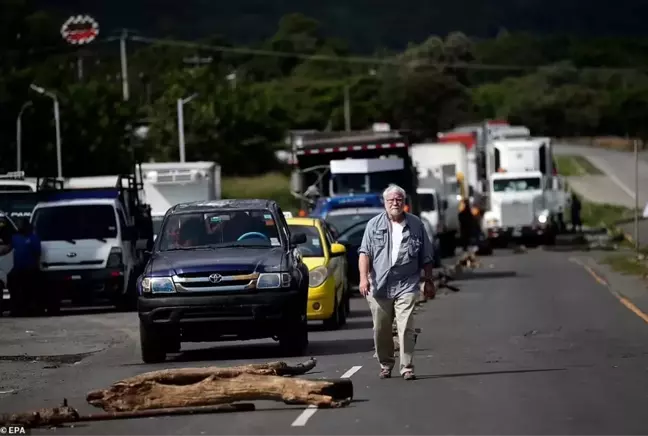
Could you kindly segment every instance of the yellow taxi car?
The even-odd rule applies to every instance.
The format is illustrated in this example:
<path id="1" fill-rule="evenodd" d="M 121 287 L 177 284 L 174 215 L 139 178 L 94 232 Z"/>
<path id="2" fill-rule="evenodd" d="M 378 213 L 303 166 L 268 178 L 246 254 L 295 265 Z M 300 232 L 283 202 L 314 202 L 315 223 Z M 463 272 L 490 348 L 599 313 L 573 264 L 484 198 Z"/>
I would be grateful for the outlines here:
<path id="1" fill-rule="evenodd" d="M 309 270 L 309 291 L 307 317 L 308 321 L 322 320 L 327 329 L 336 329 L 345 324 L 347 316 L 350 310 L 350 293 L 346 278 L 348 266 L 346 256 L 346 249 L 344 245 L 336 243 L 329 231 L 319 218 L 286 218 L 291 233 L 302 233 L 306 235 L 307 241 L 298 247 L 302 255 L 303 260 Z"/>

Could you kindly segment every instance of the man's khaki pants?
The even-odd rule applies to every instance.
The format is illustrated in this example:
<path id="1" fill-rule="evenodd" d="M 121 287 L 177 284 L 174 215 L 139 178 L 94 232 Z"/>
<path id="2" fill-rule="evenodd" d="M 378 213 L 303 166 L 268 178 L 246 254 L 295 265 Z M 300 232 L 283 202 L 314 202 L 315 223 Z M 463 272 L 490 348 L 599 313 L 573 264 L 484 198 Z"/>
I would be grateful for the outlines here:
<path id="1" fill-rule="evenodd" d="M 411 292 L 394 299 L 375 298 L 371 295 L 366 296 L 368 301 L 372 315 L 374 330 L 374 341 L 377 357 L 382 369 L 392 370 L 395 364 L 393 335 L 392 331 L 394 318 L 396 322 L 400 347 L 399 353 L 400 357 L 400 371 L 401 375 L 408 371 L 414 371 L 413 358 L 415 345 L 414 330 L 414 310 L 416 301 L 418 297 L 418 292 Z"/>

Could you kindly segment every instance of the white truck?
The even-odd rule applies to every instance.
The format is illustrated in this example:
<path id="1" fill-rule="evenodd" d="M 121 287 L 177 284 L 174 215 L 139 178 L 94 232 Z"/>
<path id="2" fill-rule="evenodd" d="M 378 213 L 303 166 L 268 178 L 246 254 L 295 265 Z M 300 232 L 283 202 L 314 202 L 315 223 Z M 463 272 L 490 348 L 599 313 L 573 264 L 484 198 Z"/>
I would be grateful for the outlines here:
<path id="1" fill-rule="evenodd" d="M 221 166 L 212 161 L 199 161 L 197 162 L 184 162 L 142 163 L 141 167 L 144 191 L 146 202 L 151 206 L 154 231 L 154 238 L 158 236 L 165 213 L 173 206 L 181 202 L 194 201 L 207 201 L 218 200 L 222 199 L 221 176 Z"/>
<path id="2" fill-rule="evenodd" d="M 522 172 L 503 172 L 492 174 L 490 178 L 490 209 L 484 214 L 484 220 L 487 231 L 487 237 L 497 246 L 506 246 L 510 240 L 540 242 L 546 244 L 552 244 L 555 237 L 555 230 L 551 222 L 552 218 L 550 207 L 551 195 L 546 185 L 546 179 L 541 171 L 524 171 Z"/>
<path id="3" fill-rule="evenodd" d="M 410 150 L 411 158 L 418 170 L 419 184 L 418 192 L 424 195 L 437 195 L 436 203 L 440 214 L 434 218 L 438 223 L 435 227 L 442 252 L 446 255 L 453 255 L 459 234 L 459 223 L 458 219 L 459 207 L 462 197 L 462 183 L 466 193 L 470 196 L 477 179 L 474 148 L 469 150 L 462 142 L 440 142 L 436 143 L 427 143 L 413 144 Z M 424 212 L 423 202 L 420 198 L 422 213 Z"/>
<path id="4" fill-rule="evenodd" d="M 40 199 L 31 213 L 31 222 L 42 243 L 41 269 L 48 291 L 47 309 L 50 313 L 59 311 L 61 300 L 70 299 L 77 304 L 94 303 L 98 298 L 107 299 L 120 308 L 131 309 L 136 306 L 136 280 L 146 261 L 146 251 L 151 249 L 153 243 L 150 210 L 142 200 L 142 184 L 132 175 L 119 176 L 106 176 L 103 181 L 99 178 L 81 178 L 68 180 L 61 188 L 35 192 Z M 81 184 L 83 188 L 72 188 Z M 95 187 L 87 187 L 94 183 Z"/>
<path id="5" fill-rule="evenodd" d="M 488 237 L 499 245 L 505 244 L 510 239 L 527 239 L 532 236 L 535 240 L 539 238 L 545 243 L 552 243 L 559 228 L 568 196 L 560 177 L 554 174 L 551 138 L 528 138 L 522 139 L 491 140 L 487 146 L 487 166 L 489 189 L 489 208 L 484 216 L 484 224 Z"/>

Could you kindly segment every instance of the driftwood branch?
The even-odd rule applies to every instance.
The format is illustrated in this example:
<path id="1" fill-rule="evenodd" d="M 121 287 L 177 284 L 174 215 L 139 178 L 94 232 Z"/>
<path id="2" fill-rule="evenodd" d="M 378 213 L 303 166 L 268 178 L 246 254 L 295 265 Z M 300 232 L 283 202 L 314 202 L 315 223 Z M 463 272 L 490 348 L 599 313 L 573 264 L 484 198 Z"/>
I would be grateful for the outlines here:
<path id="1" fill-rule="evenodd" d="M 121 412 L 112 412 L 82 415 L 75 409 L 67 405 L 67 401 L 65 399 L 63 405 L 59 407 L 42 409 L 32 412 L 0 415 L 0 426 L 15 425 L 23 425 L 29 428 L 44 427 L 52 427 L 79 422 L 99 421 L 166 416 L 225 413 L 255 410 L 255 405 L 251 403 L 242 403 L 203 407 L 172 408 Z"/>
<path id="2" fill-rule="evenodd" d="M 196 383 L 186 384 L 165 384 L 150 380 L 117 382 L 107 389 L 90 392 L 87 396 L 87 401 L 92 405 L 107 411 L 114 412 L 216 405 L 243 401 L 266 400 L 282 401 L 288 404 L 306 404 L 321 407 L 340 407 L 348 404 L 353 397 L 353 385 L 349 379 L 333 380 L 310 380 L 268 375 L 260 375 L 242 373 L 233 377 L 229 375 L 222 377 L 213 375 Z"/>
<path id="3" fill-rule="evenodd" d="M 220 378 L 227 378 L 236 377 L 242 374 L 248 374 L 268 376 L 287 376 L 302 375 L 312 370 L 316 365 L 316 359 L 312 358 L 307 361 L 294 365 L 289 365 L 284 362 L 273 362 L 262 364 L 252 364 L 233 367 L 211 367 L 189 368 L 167 369 L 144 373 L 118 382 L 120 384 L 135 384 L 147 381 L 151 381 L 163 384 L 182 385 L 196 383 L 212 376 Z"/>

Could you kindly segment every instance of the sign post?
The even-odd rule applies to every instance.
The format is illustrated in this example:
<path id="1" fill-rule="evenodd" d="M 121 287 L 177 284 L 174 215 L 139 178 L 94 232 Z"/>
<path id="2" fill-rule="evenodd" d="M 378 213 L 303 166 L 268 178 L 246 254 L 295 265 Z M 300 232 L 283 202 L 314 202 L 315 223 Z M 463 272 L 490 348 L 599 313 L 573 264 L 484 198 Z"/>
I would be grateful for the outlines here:
<path id="1" fill-rule="evenodd" d="M 61 28 L 61 34 L 64 40 L 70 44 L 81 46 L 86 45 L 95 40 L 99 33 L 99 25 L 95 19 L 88 15 L 75 15 L 69 17 L 64 23 Z M 83 78 L 83 59 L 81 51 L 79 51 L 77 59 L 77 74 L 80 82 Z"/>

